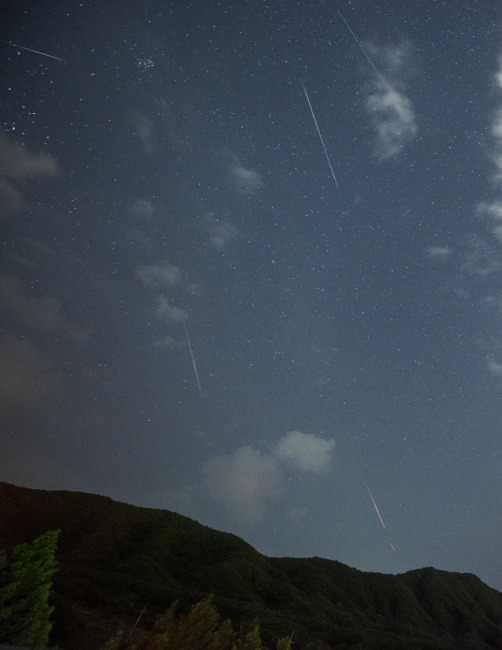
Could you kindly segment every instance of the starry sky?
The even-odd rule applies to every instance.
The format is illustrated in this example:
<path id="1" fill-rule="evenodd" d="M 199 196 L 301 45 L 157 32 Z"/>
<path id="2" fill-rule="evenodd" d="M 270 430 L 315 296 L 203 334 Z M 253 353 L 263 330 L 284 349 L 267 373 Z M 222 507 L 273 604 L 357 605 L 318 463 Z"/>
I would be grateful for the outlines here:
<path id="1" fill-rule="evenodd" d="M 94 492 L 136 505 L 173 510 L 212 527 L 238 534 L 267 556 L 328 557 L 366 571 L 397 573 L 425 566 L 474 574 L 501 591 L 502 492 L 502 4 L 497 1 L 318 0 L 54 2 L 10 1 L 0 28 L 0 263 L 0 479 L 28 487 Z"/>

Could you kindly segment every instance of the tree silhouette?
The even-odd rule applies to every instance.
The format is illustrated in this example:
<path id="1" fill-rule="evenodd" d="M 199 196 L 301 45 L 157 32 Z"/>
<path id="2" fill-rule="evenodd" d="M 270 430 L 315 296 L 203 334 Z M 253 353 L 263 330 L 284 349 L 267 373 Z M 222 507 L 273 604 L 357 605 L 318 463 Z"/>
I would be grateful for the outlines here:
<path id="1" fill-rule="evenodd" d="M 5 551 L 0 551 L 0 641 L 33 646 L 43 646 L 47 645 L 51 628 L 50 616 L 54 608 L 48 604 L 49 593 L 52 585 L 52 577 L 56 571 L 55 553 L 57 548 L 57 542 L 60 530 L 47 532 L 39 537 L 31 544 L 21 544 L 16 546 L 9 557 Z"/>

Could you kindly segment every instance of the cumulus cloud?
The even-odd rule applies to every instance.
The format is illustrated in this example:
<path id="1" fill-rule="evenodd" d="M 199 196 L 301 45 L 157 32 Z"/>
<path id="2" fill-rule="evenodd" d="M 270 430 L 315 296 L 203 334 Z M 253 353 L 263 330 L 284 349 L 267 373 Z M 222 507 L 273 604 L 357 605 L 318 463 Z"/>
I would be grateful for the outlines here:
<path id="1" fill-rule="evenodd" d="M 257 172 L 250 169 L 246 169 L 236 157 L 234 157 L 229 167 L 230 178 L 232 185 L 236 191 L 242 194 L 250 195 L 254 194 L 263 187 L 263 181 L 261 175 Z"/>
<path id="2" fill-rule="evenodd" d="M 373 123 L 376 134 L 376 154 L 382 159 L 387 159 L 399 154 L 410 141 L 414 139 L 418 131 L 415 114 L 412 102 L 405 94 L 389 84 L 381 85 L 377 93 L 370 95 L 367 100 L 367 108 L 373 116 Z"/>
<path id="3" fill-rule="evenodd" d="M 140 267 L 137 271 L 137 277 L 146 285 L 156 288 L 169 287 L 178 284 L 181 280 L 181 272 L 179 268 L 166 261 L 164 261 L 158 264 L 154 264 Z"/>
<path id="4" fill-rule="evenodd" d="M 225 506 L 235 518 L 254 523 L 263 516 L 269 503 L 284 493 L 284 467 L 288 466 L 306 472 L 321 473 L 328 468 L 335 442 L 313 434 L 306 434 L 299 431 L 291 431 L 282 438 L 271 452 L 264 453 L 251 446 L 243 446 L 232 453 L 210 457 L 204 464 L 203 469 L 204 483 L 211 497 Z"/>
<path id="5" fill-rule="evenodd" d="M 298 469 L 305 471 L 310 471 L 318 473 L 324 471 L 328 468 L 331 457 L 335 444 L 334 440 L 328 440 L 314 434 L 310 434 L 299 431 L 291 431 L 282 438 L 277 445 L 274 451 L 275 456 L 279 459 L 286 462 Z"/>
<path id="6" fill-rule="evenodd" d="M 223 250 L 237 238 L 239 237 L 239 231 L 229 223 L 216 218 L 210 215 L 207 215 L 206 220 L 209 228 L 210 238 L 210 242 L 213 247 L 219 250 Z"/>
<path id="7" fill-rule="evenodd" d="M 211 496 L 230 510 L 233 515 L 254 524 L 264 513 L 267 501 L 279 495 L 281 491 L 281 470 L 277 460 L 273 456 L 264 454 L 250 446 L 243 446 L 230 455 L 213 456 L 206 461 L 203 468 L 204 482 Z"/>
<path id="8" fill-rule="evenodd" d="M 167 323 L 172 322 L 182 323 L 188 319 L 188 315 L 187 311 L 181 308 L 171 305 L 168 299 L 164 295 L 155 296 L 154 303 L 155 311 L 159 319 Z"/>
<path id="9" fill-rule="evenodd" d="M 58 174 L 58 166 L 53 157 L 31 152 L 27 147 L 11 141 L 6 135 L 0 133 L 0 214 L 12 214 L 27 204 L 25 197 L 16 186 L 17 182 L 25 181 L 31 178 L 52 177 Z"/>

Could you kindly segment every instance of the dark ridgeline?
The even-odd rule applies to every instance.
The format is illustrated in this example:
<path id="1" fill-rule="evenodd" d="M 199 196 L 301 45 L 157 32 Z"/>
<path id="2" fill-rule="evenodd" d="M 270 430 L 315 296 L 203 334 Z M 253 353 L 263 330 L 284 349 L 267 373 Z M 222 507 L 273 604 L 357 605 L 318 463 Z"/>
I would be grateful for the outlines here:
<path id="1" fill-rule="evenodd" d="M 335 561 L 321 559 L 267 558 L 234 535 L 218 532 L 173 512 L 129 506 L 101 496 L 74 492 L 33 490 L 0 483 L 0 547 L 9 550 L 21 542 L 29 542 L 48 530 L 61 529 L 57 557 L 60 567 L 54 578 L 54 626 L 50 641 L 68 650 L 97 650 L 116 630 L 120 623 L 130 630 L 147 602 L 147 606 L 139 627 L 146 630 L 173 601 L 178 600 L 181 614 L 209 593 L 214 593 L 214 602 L 222 618 L 230 618 L 235 627 L 258 616 L 264 642 L 274 648 L 272 640 L 294 632 L 295 648 L 422 649 L 436 650 L 458 648 L 477 650 L 502 648 L 502 594 L 482 583 L 476 576 L 424 568 L 396 576 L 362 572 Z"/>

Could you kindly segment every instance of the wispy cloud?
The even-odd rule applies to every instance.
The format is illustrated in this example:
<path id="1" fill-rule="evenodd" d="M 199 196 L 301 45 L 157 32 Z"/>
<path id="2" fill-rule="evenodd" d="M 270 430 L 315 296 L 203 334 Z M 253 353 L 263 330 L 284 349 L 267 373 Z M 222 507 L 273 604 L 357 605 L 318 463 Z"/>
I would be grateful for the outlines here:
<path id="1" fill-rule="evenodd" d="M 173 336 L 168 335 L 154 341 L 153 346 L 159 348 L 171 351 L 173 350 L 184 349 L 186 348 L 186 342 L 177 340 Z"/>
<path id="2" fill-rule="evenodd" d="M 492 360 L 491 359 L 488 363 L 488 369 L 490 373 L 494 376 L 498 377 L 502 377 L 502 363 L 498 363 Z"/>
<path id="3" fill-rule="evenodd" d="M 383 160 L 393 157 L 402 152 L 406 145 L 416 137 L 418 130 L 414 106 L 406 91 L 403 79 L 403 73 L 409 66 L 411 47 L 409 43 L 403 43 L 397 46 L 380 48 L 370 45 L 366 45 L 372 56 L 379 59 L 385 67 L 387 73 L 383 74 L 378 73 L 377 84 L 377 91 L 367 96 L 366 107 L 372 118 L 373 125 L 376 135 L 375 150 L 377 157 Z"/>
<path id="4" fill-rule="evenodd" d="M 0 339 L 0 393 L 3 397 L 0 401 L 0 417 L 19 411 L 25 414 L 33 409 L 40 410 L 46 410 L 61 398 L 63 390 L 63 385 L 60 377 L 54 368 L 50 359 L 30 342 L 25 339 L 9 338 Z"/>
<path id="5" fill-rule="evenodd" d="M 444 261 L 450 257 L 452 253 L 452 249 L 448 247 L 434 246 L 430 246 L 427 250 L 429 257 L 439 261 Z"/>
<path id="6" fill-rule="evenodd" d="M 233 225 L 226 221 L 221 220 L 210 215 L 206 215 L 206 219 L 209 230 L 210 243 L 216 250 L 223 250 L 239 237 L 240 233 Z"/>
<path id="7" fill-rule="evenodd" d="M 471 274 L 479 276 L 487 288 L 481 302 L 483 307 L 492 311 L 493 330 L 485 337 L 491 342 L 487 351 L 488 358 L 487 367 L 488 373 L 497 378 L 502 377 L 502 359 L 500 353 L 502 342 L 500 331 L 502 324 L 502 313 L 500 309 L 502 302 L 502 293 L 494 291 L 492 283 L 488 284 L 488 280 L 499 276 L 502 269 L 502 89 L 502 53 L 498 60 L 498 69 L 494 74 L 494 96 L 498 104 L 492 114 L 490 126 L 492 152 L 491 157 L 494 167 L 491 174 L 495 189 L 494 194 L 491 200 L 478 202 L 476 212 L 486 229 L 482 235 L 473 235 L 470 239 L 466 254 L 466 268 Z"/>
<path id="8" fill-rule="evenodd" d="M 255 523 L 264 515 L 268 504 L 282 495 L 285 491 L 284 472 L 285 466 L 292 467 L 300 471 L 320 473 L 328 469 L 335 442 L 314 434 L 309 434 L 298 431 L 291 431 L 278 441 L 277 445 L 267 454 L 250 446 L 242 446 L 232 453 L 210 457 L 203 465 L 204 483 L 211 497 L 225 506 L 233 517 L 249 523 Z"/>
<path id="9" fill-rule="evenodd" d="M 61 302 L 57 297 L 48 295 L 42 296 L 28 296 L 24 290 L 18 278 L 8 275 L 2 275 L 0 279 L 0 313 L 3 314 L 4 321 L 11 322 L 13 326 L 21 327 L 32 332 L 55 332 L 64 333 L 77 340 L 85 340 L 89 334 L 77 326 L 69 323 L 63 314 Z"/>
<path id="10" fill-rule="evenodd" d="M 143 198 L 138 198 L 131 203 L 129 207 L 129 211 L 133 216 L 140 217 L 152 217 L 155 213 L 155 209 L 151 201 Z"/>
<path id="11" fill-rule="evenodd" d="M 188 319 L 188 312 L 185 310 L 179 307 L 171 305 L 168 299 L 164 295 L 155 296 L 154 303 L 155 312 L 159 319 L 166 323 L 174 322 L 181 323 Z"/>
<path id="12" fill-rule="evenodd" d="M 387 159 L 395 156 L 400 153 L 409 142 L 414 139 L 418 131 L 413 105 L 410 99 L 402 92 L 389 85 L 384 85 L 376 93 L 369 96 L 367 100 L 367 107 L 373 117 L 373 123 L 376 134 L 376 154 L 381 159 Z"/>
<path id="13" fill-rule="evenodd" d="M 229 166 L 230 181 L 234 189 L 241 194 L 252 195 L 264 186 L 262 177 L 259 173 L 253 170 L 245 168 L 236 156 L 232 156 L 232 160 Z"/>
<path id="14" fill-rule="evenodd" d="M 5 135 L 0 134 L 0 214 L 11 214 L 27 205 L 27 201 L 21 190 L 17 187 L 17 183 L 25 181 L 31 178 L 52 177 L 58 175 L 58 167 L 54 157 L 31 152 L 27 147 L 14 142 Z"/>
<path id="15" fill-rule="evenodd" d="M 137 276 L 144 284 L 155 288 L 170 287 L 180 283 L 182 276 L 180 269 L 166 261 L 155 264 L 138 267 Z"/>
<path id="16" fill-rule="evenodd" d="M 144 152 L 148 154 L 153 153 L 155 140 L 154 139 L 154 122 L 149 117 L 138 111 L 133 111 L 130 116 L 130 122 L 132 126 L 134 135 L 135 135 L 139 141 Z"/>

